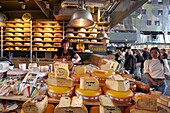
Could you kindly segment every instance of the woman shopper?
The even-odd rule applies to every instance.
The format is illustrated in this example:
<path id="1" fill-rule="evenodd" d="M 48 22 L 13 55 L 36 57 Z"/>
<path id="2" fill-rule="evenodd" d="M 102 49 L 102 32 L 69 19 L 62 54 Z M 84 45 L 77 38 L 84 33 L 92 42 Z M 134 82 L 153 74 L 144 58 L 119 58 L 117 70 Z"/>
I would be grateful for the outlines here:
<path id="1" fill-rule="evenodd" d="M 167 88 L 166 77 L 169 76 L 170 76 L 170 70 L 168 64 L 167 59 L 161 59 L 160 57 L 161 55 L 159 49 L 157 47 L 153 47 L 152 49 L 151 47 L 149 59 L 144 62 L 144 72 L 149 81 L 148 82 L 151 88 L 153 88 L 158 91 L 161 91 L 163 95 L 164 94 L 165 94 Z"/>

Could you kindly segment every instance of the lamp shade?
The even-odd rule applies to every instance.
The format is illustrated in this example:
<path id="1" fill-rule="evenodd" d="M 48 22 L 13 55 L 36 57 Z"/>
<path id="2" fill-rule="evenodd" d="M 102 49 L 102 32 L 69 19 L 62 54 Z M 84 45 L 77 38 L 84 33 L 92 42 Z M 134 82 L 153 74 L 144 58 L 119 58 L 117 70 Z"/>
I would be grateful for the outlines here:
<path id="1" fill-rule="evenodd" d="M 78 9 L 77 11 L 73 13 L 71 18 L 69 22 L 70 25 L 74 27 L 85 27 L 90 26 L 94 24 L 93 19 L 93 18 L 90 12 L 84 9 Z"/>
<path id="2" fill-rule="evenodd" d="M 0 14 L 0 27 L 5 26 L 5 21 L 4 17 Z"/>

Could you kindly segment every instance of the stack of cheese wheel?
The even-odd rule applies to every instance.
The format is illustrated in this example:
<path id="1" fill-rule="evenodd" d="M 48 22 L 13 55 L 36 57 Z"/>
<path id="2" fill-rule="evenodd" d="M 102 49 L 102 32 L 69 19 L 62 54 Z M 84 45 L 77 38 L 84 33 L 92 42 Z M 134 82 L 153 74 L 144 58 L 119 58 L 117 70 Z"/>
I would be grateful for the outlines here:
<path id="1" fill-rule="evenodd" d="M 112 76 L 114 77 L 114 81 L 113 79 L 107 79 L 105 83 L 107 85 L 103 87 L 103 92 L 104 90 L 105 95 L 109 97 L 116 102 L 123 103 L 130 103 L 132 101 L 133 93 L 129 88 L 130 88 L 130 85 L 129 80 L 125 79 L 121 76 L 117 74 L 117 75 Z"/>
<path id="2" fill-rule="evenodd" d="M 75 83 L 80 83 L 80 77 L 84 77 L 85 76 L 89 77 L 91 75 L 88 73 L 86 73 L 86 65 L 76 65 L 78 66 L 74 66 L 74 73 L 71 74 L 71 77 Z"/>
<path id="3" fill-rule="evenodd" d="M 81 77 L 80 80 L 80 86 L 77 86 L 75 92 L 75 93 L 77 96 L 81 96 L 84 100 L 89 101 L 98 101 L 99 97 L 102 93 L 102 91 L 100 87 L 99 86 L 99 82 L 96 78 L 92 77 Z"/>
<path id="4" fill-rule="evenodd" d="M 96 78 L 98 79 L 101 84 L 104 83 L 105 83 L 106 79 L 112 78 L 112 75 L 114 71 L 112 70 L 105 71 L 105 70 L 96 69 L 96 71 L 95 69 L 91 75 Z"/>
<path id="5" fill-rule="evenodd" d="M 69 74 L 68 65 L 67 63 L 57 62 L 55 62 L 54 65 L 54 73 L 49 74 L 47 81 L 48 87 L 48 95 L 53 98 L 57 98 L 58 99 L 63 96 L 72 96 L 73 92 L 74 86 L 72 79 L 69 78 Z"/>
<path id="6" fill-rule="evenodd" d="M 83 105 L 83 99 L 81 97 L 73 96 L 72 101 L 70 97 L 61 97 L 60 100 L 59 104 L 55 107 L 54 113 L 63 113 L 69 111 L 70 112 L 71 111 L 73 113 L 88 113 L 88 112 L 87 108 Z"/>
<path id="7" fill-rule="evenodd" d="M 136 101 L 135 105 L 133 105 L 130 109 L 130 113 L 158 113 L 157 98 L 157 97 L 152 95 L 141 93 L 136 93 L 134 97 L 135 101 Z"/>

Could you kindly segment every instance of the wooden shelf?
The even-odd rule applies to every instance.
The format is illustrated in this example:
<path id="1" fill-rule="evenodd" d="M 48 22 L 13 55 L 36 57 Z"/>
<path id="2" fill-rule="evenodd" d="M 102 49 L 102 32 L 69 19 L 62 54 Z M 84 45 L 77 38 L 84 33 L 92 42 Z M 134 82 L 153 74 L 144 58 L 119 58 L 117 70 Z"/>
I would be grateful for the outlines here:
<path id="1" fill-rule="evenodd" d="M 57 48 L 62 46 L 39 46 L 33 45 L 33 47 L 46 48 Z"/>
<path id="2" fill-rule="evenodd" d="M 29 32 L 27 31 L 28 32 L 22 31 L 4 31 L 4 33 L 10 33 L 8 32 L 13 33 L 30 33 L 30 30 Z"/>
<path id="3" fill-rule="evenodd" d="M 62 33 L 64 31 L 40 31 L 42 32 L 38 31 L 33 31 L 33 33 Z"/>
<path id="4" fill-rule="evenodd" d="M 102 42 L 81 42 L 84 44 L 90 44 L 99 45 L 103 45 L 107 43 Z M 73 43 L 80 43 L 78 42 L 70 42 Z"/>
<path id="5" fill-rule="evenodd" d="M 62 36 L 56 36 L 58 37 L 54 36 L 33 36 L 33 38 L 62 38 Z"/>
<path id="6" fill-rule="evenodd" d="M 35 43 L 39 42 L 42 43 L 40 42 L 45 43 L 61 43 L 61 41 L 32 41 Z"/>
<path id="7" fill-rule="evenodd" d="M 62 29 L 64 27 L 60 26 L 33 26 L 33 28 L 61 28 Z"/>
<path id="8" fill-rule="evenodd" d="M 29 22 L 21 21 L 6 21 L 6 23 L 30 23 L 30 20 Z"/>
<path id="9" fill-rule="evenodd" d="M 31 37 L 29 36 L 23 36 L 11 35 L 12 36 L 6 35 L 2 35 L 5 37 Z"/>
<path id="10" fill-rule="evenodd" d="M 30 42 L 30 40 L 19 40 L 21 41 L 17 40 L 8 41 L 10 40 L 4 40 L 4 42 Z"/>
<path id="11" fill-rule="evenodd" d="M 29 47 L 31 46 L 19 45 L 21 46 L 17 45 L 13 45 L 9 46 L 10 45 L 4 45 L 4 47 Z"/>

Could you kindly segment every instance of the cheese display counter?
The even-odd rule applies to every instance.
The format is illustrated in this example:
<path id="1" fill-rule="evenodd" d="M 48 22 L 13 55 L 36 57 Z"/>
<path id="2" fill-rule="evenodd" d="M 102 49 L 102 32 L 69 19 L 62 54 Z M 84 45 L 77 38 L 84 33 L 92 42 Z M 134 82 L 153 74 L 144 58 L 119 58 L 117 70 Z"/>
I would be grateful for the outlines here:
<path id="1" fill-rule="evenodd" d="M 53 70 L 49 70 L 50 66 L 49 65 L 43 70 L 40 69 L 41 65 L 34 63 L 30 64 L 24 69 L 19 69 L 15 67 L 11 71 L 8 65 L 1 64 L 1 70 L 6 70 L 2 74 L 6 74 L 6 77 L 0 79 L 0 103 L 2 106 L 1 112 L 6 112 L 21 111 L 18 113 L 29 113 L 35 111 L 38 113 L 64 113 L 68 112 L 79 113 L 81 112 L 86 113 L 139 113 L 143 112 L 146 113 L 169 113 L 170 111 L 169 105 L 170 99 L 168 96 L 162 96 L 161 92 L 155 91 L 151 91 L 150 88 L 148 90 L 148 85 L 139 81 L 135 81 L 131 75 L 119 73 L 114 65 L 117 63 L 112 60 L 101 58 L 101 65 L 97 66 L 91 64 L 85 65 L 75 65 L 72 74 L 68 70 L 68 64 L 63 62 L 58 62 L 52 63 Z M 112 61 L 110 68 L 105 68 L 101 69 L 102 65 L 108 65 L 106 64 Z M 4 103 L 3 101 L 7 102 L 6 99 L 10 102 L 5 104 L 9 106 L 9 108 L 3 107 Z M 18 73 L 24 72 L 24 75 L 22 77 L 18 77 Z M 13 77 L 11 77 L 11 73 L 13 73 Z M 94 74 L 97 75 L 99 76 L 94 76 Z"/>

